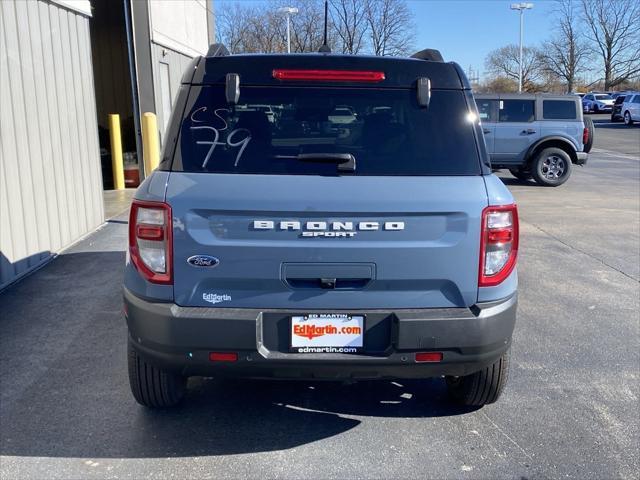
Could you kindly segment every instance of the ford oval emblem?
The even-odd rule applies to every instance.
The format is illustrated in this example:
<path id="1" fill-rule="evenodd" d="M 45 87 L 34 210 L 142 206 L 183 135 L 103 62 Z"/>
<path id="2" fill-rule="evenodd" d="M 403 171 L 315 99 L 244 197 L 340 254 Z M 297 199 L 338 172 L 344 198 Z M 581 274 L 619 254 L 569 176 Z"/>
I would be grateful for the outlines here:
<path id="1" fill-rule="evenodd" d="M 206 255 L 195 255 L 188 258 L 187 261 L 189 264 L 195 267 L 215 267 L 220 263 L 218 258 L 212 256 Z"/>

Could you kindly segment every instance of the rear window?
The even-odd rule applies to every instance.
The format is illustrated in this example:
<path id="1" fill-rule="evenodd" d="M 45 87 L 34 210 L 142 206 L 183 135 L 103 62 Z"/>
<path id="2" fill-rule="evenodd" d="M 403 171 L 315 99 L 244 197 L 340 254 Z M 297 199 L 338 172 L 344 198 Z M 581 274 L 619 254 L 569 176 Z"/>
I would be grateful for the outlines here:
<path id="1" fill-rule="evenodd" d="M 240 102 L 234 107 L 227 104 L 223 86 L 192 87 L 181 129 L 172 169 L 191 172 L 258 174 L 334 175 L 339 171 L 335 163 L 299 160 L 298 154 L 350 154 L 357 160 L 354 175 L 473 175 L 482 173 L 476 143 L 473 126 L 463 91 L 433 90 L 430 105 L 426 110 L 417 105 L 416 90 L 398 89 L 241 86 Z"/>
<path id="2" fill-rule="evenodd" d="M 576 119 L 577 111 L 575 101 L 563 100 L 543 100 L 543 119 Z"/>

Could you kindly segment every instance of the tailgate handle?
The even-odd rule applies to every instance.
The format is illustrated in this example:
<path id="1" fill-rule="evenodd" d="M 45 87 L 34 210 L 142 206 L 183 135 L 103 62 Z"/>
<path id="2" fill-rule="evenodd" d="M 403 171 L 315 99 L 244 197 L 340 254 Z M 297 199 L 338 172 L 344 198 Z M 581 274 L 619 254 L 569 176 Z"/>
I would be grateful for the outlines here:
<path id="1" fill-rule="evenodd" d="M 286 278 L 285 281 L 288 286 L 294 289 L 313 289 L 336 290 L 351 290 L 364 288 L 371 282 L 372 278 Z"/>
<path id="2" fill-rule="evenodd" d="M 285 284 L 293 289 L 350 290 L 366 288 L 375 278 L 375 265 L 367 263 L 289 263 L 282 265 L 281 277 Z"/>
<path id="3" fill-rule="evenodd" d="M 337 280 L 336 278 L 321 278 L 320 280 L 320 284 L 323 289 L 335 289 Z"/>

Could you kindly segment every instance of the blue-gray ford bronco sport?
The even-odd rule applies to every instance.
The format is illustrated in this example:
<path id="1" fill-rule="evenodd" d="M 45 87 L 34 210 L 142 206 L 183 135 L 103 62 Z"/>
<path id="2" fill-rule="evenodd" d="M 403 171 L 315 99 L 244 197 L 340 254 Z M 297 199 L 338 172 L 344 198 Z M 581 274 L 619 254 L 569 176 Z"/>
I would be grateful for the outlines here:
<path id="1" fill-rule="evenodd" d="M 230 55 L 218 44 L 206 56 L 195 59 L 183 77 L 166 134 L 160 167 L 141 184 L 132 203 L 124 287 L 125 312 L 129 333 L 128 364 L 131 389 L 137 402 L 148 407 L 169 407 L 183 400 L 188 376 L 234 376 L 351 381 L 360 379 L 444 377 L 453 400 L 469 406 L 496 402 L 507 380 L 509 350 L 516 317 L 518 218 L 513 196 L 492 172 L 471 88 L 459 65 L 445 62 L 436 50 L 424 50 L 407 59 L 324 54 L 280 55 Z"/>

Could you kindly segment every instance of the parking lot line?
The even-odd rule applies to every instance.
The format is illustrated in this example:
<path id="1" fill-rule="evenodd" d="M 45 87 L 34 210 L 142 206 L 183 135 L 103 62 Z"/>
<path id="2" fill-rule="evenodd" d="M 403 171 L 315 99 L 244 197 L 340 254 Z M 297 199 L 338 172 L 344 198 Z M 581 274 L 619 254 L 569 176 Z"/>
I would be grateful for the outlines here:
<path id="1" fill-rule="evenodd" d="M 593 148 L 590 153 L 604 155 L 619 158 L 623 158 L 638 161 L 640 161 L 640 157 L 627 154 L 619 153 L 608 150 Z"/>

